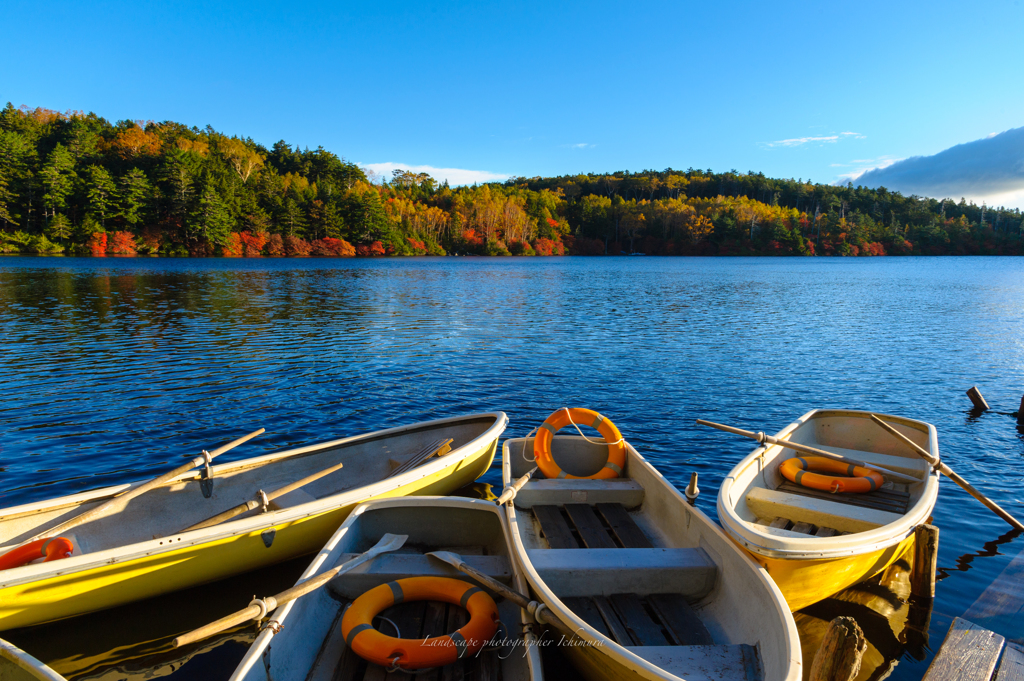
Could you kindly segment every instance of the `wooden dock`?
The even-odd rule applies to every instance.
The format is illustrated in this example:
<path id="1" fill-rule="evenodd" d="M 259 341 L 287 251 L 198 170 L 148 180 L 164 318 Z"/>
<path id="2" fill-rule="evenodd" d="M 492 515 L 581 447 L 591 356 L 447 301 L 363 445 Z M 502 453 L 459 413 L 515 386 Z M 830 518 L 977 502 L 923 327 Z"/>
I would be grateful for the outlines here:
<path id="1" fill-rule="evenodd" d="M 1007 642 L 1004 637 L 961 618 L 955 618 L 943 643 L 924 676 L 922 681 L 1024 681 L 1024 646 L 1013 642 Z"/>

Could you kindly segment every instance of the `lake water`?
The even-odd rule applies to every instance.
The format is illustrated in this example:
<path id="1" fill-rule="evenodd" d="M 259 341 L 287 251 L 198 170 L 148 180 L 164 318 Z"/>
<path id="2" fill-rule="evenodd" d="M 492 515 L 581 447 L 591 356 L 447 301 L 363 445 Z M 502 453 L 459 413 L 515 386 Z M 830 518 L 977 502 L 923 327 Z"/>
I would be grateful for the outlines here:
<path id="1" fill-rule="evenodd" d="M 226 461 L 302 444 L 428 419 L 498 409 L 510 415 L 509 436 L 523 435 L 561 405 L 589 407 L 611 417 L 632 443 L 681 489 L 692 471 L 700 472 L 700 507 L 714 516 L 717 485 L 754 443 L 693 424 L 700 417 L 773 433 L 815 406 L 857 408 L 904 415 L 936 424 L 944 461 L 1015 514 L 1024 516 L 1019 490 L 1024 474 L 1024 435 L 1014 419 L 1024 388 L 1024 258 L 470 258 L 343 260 L 92 259 L 7 257 L 0 259 L 0 508 L 156 474 L 191 454 L 262 426 L 268 433 L 222 457 Z M 61 623 L 2 634 L 74 678 L 227 678 L 252 636 L 242 631 L 184 659 L 165 650 L 170 637 L 291 584 L 305 564 L 304 559 L 263 573 Z M 938 593 L 928 628 L 930 644 L 912 654 L 896 648 L 892 679 L 919 679 L 949 627 L 1024 547 L 1024 540 L 946 479 L 934 517 L 941 530 Z M 973 416 L 964 390 L 977 384 L 994 410 Z M 1024 637 L 1024 622 L 982 622 L 1011 637 Z M 481 482 L 500 485 L 499 461 Z"/>

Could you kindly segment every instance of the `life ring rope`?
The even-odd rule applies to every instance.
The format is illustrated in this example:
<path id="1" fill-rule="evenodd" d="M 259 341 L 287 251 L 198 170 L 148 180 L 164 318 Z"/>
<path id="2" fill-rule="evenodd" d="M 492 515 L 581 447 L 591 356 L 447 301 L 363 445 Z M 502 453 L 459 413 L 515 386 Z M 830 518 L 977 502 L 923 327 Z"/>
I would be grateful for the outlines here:
<path id="1" fill-rule="evenodd" d="M 619 477 L 623 472 L 626 460 L 626 450 L 624 437 L 612 421 L 597 412 L 588 409 L 563 407 L 552 413 L 536 430 L 537 434 L 534 440 L 534 458 L 542 473 L 549 479 L 609 479 Z M 568 475 L 555 461 L 552 454 L 553 436 L 562 428 L 570 424 L 574 426 L 584 440 L 593 444 L 608 446 L 608 457 L 603 467 L 597 472 L 588 476 Z M 598 430 L 605 439 L 600 442 L 594 441 L 584 435 L 578 423 L 590 426 Z"/>

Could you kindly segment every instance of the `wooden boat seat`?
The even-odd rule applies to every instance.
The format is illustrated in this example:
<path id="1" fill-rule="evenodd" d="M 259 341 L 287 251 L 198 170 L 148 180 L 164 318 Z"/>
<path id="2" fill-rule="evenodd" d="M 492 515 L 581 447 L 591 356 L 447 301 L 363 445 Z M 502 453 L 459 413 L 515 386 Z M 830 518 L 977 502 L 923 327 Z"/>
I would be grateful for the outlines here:
<path id="1" fill-rule="evenodd" d="M 606 596 L 622 592 L 625 587 L 642 594 L 672 593 L 682 594 L 690 600 L 700 599 L 712 590 L 718 569 L 702 548 L 598 548 L 594 549 L 528 549 L 529 559 L 539 575 L 558 596 Z"/>
<path id="2" fill-rule="evenodd" d="M 826 499 L 816 498 L 788 492 L 754 487 L 747 493 L 746 502 L 748 508 L 757 518 L 780 518 L 793 523 L 801 523 L 834 529 L 840 532 L 862 532 L 895 522 L 901 518 L 903 514 L 856 506 Z M 801 536 L 798 532 L 794 536 Z"/>
<path id="3" fill-rule="evenodd" d="M 561 507 L 547 504 L 533 506 L 533 513 L 551 549 L 582 548 L 614 548 L 620 546 L 624 548 L 650 548 L 654 546 L 621 503 L 598 503 L 594 505 L 570 503 Z"/>
<path id="4" fill-rule="evenodd" d="M 616 503 L 628 508 L 640 507 L 644 497 L 644 490 L 641 485 L 630 479 L 597 480 L 583 479 L 540 479 L 530 481 L 520 489 L 515 498 L 515 506 L 522 508 L 531 508 L 536 504 L 559 505 L 574 503 L 596 504 L 601 503 Z"/>
<path id="5" fill-rule="evenodd" d="M 764 678 L 756 647 L 745 644 L 728 645 L 658 646 L 626 647 L 629 651 L 656 665 L 662 669 L 680 678 L 684 678 L 688 681 L 721 681 L 737 679 L 745 679 L 749 681 L 759 681 Z"/>
<path id="6" fill-rule="evenodd" d="M 402 553 L 389 553 L 380 555 L 348 572 L 335 578 L 328 583 L 328 590 L 337 597 L 350 600 L 379 585 L 399 579 L 418 576 L 436 576 L 458 578 L 467 581 L 473 581 L 446 563 L 422 554 Z M 511 583 L 512 579 L 511 567 L 507 559 L 502 556 L 469 555 L 461 553 L 466 564 L 504 583 Z M 341 562 L 354 558 L 357 554 L 343 554 Z"/>

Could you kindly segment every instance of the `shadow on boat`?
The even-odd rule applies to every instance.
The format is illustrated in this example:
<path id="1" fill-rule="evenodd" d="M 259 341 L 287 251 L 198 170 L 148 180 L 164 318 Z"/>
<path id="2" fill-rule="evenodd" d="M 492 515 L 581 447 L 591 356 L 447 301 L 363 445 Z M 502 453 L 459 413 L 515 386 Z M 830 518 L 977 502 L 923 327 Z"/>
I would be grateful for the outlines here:
<path id="1" fill-rule="evenodd" d="M 880 681 L 890 675 L 905 654 L 918 662 L 928 658 L 928 630 L 932 613 L 932 601 L 917 603 L 910 600 L 910 565 L 906 556 L 894 563 L 881 574 L 842 591 L 794 614 L 800 636 L 804 659 L 804 678 L 808 679 L 813 659 L 830 622 L 836 617 L 845 616 L 855 619 L 865 635 L 867 647 L 857 681 Z"/>

